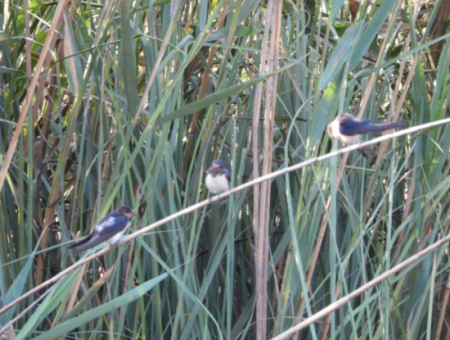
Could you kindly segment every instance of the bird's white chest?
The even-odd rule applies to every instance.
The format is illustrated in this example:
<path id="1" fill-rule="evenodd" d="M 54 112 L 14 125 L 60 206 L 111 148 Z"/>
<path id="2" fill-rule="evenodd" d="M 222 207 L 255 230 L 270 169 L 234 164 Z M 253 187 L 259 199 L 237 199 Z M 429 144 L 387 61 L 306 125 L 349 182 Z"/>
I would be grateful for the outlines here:
<path id="1" fill-rule="evenodd" d="M 331 137 L 336 139 L 340 141 L 344 146 L 346 145 L 359 144 L 360 142 L 360 135 L 350 136 L 345 135 L 340 132 L 340 126 L 338 121 L 334 120 L 333 122 L 328 125 L 328 130 Z"/>
<path id="2" fill-rule="evenodd" d="M 208 173 L 205 180 L 205 183 L 208 189 L 211 193 L 216 194 L 222 193 L 229 190 L 229 184 L 228 180 L 225 175 L 218 175 L 214 177 Z"/>
<path id="3" fill-rule="evenodd" d="M 107 241 L 111 246 L 114 245 L 119 242 L 119 241 L 121 237 L 128 228 L 129 227 L 131 223 L 129 222 L 125 228 L 120 232 L 116 234 Z"/>

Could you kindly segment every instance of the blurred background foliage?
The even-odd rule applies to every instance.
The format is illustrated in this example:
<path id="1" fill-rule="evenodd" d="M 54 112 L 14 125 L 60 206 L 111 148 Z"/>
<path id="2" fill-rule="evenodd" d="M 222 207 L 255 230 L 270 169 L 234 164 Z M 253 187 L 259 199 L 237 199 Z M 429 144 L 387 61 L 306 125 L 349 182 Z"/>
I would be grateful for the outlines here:
<path id="1" fill-rule="evenodd" d="M 20 115 L 27 115 L 1 194 L 0 219 L 0 293 L 3 306 L 77 261 L 67 248 L 74 239 L 88 234 L 100 218 L 123 203 L 139 212 L 132 228 L 136 230 L 206 198 L 204 172 L 214 158 L 222 158 L 231 169 L 233 187 L 254 178 L 254 158 L 261 164 L 266 155 L 261 148 L 263 141 L 272 145 L 272 170 L 279 169 L 326 153 L 341 146 L 330 141 L 324 128 L 340 112 L 348 112 L 381 122 L 394 117 L 414 126 L 448 116 L 449 40 L 450 1 L 352 0 L 280 1 L 279 40 L 269 36 L 279 57 L 268 62 L 277 65 L 276 109 L 270 122 L 259 116 L 259 155 L 253 155 L 251 133 L 256 84 L 264 85 L 273 74 L 260 74 L 261 51 L 267 48 L 263 38 L 270 0 L 190 0 L 30 1 L 13 0 L 1 2 L 0 127 L 0 164 L 8 149 Z M 368 160 L 353 152 L 277 178 L 271 183 L 269 220 L 267 306 L 267 339 L 334 302 L 449 232 L 449 160 L 450 128 L 445 126 L 374 147 Z M 224 201 L 178 219 L 78 269 L 48 290 L 39 291 L 0 317 L 2 327 L 23 311 L 24 315 L 4 330 L 20 339 L 54 339 L 64 336 L 74 339 L 256 339 L 256 280 L 254 246 L 259 226 L 253 226 L 254 199 L 252 190 L 243 190 Z M 449 313 L 445 300 L 449 269 L 448 252 L 444 247 L 414 266 L 395 275 L 330 316 L 298 334 L 298 339 L 450 339 Z M 29 110 L 23 109 L 31 78 L 39 76 Z M 57 30 L 47 55 L 41 55 L 53 24 Z M 35 69 L 39 57 L 45 57 L 43 69 Z M 264 130 L 268 123 L 273 131 L 269 136 Z"/>

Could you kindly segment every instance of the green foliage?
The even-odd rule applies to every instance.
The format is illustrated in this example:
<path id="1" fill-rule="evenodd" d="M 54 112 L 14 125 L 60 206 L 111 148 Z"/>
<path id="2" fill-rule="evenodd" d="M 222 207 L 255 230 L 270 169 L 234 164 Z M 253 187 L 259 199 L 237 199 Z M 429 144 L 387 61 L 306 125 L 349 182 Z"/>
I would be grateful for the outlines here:
<path id="1" fill-rule="evenodd" d="M 77 260 L 67 248 L 74 239 L 88 234 L 101 217 L 123 203 L 139 212 L 132 228 L 140 228 L 207 198 L 203 173 L 215 158 L 222 158 L 231 168 L 233 188 L 253 178 L 251 134 L 255 85 L 277 75 L 273 171 L 324 154 L 334 148 L 324 130 L 338 112 L 357 113 L 364 98 L 369 102 L 362 115 L 380 123 L 401 106 L 400 117 L 413 126 L 448 116 L 450 48 L 448 31 L 438 37 L 429 37 L 440 5 L 430 1 L 419 14 L 420 25 L 413 19 L 414 9 L 409 1 L 394 15 L 398 1 L 363 1 L 353 22 L 348 2 L 284 1 L 282 9 L 279 70 L 271 74 L 258 74 L 267 2 L 258 0 L 228 1 L 97 1 L 71 2 L 61 18 L 56 41 L 44 70 L 34 70 L 53 21 L 58 2 L 30 2 L 30 22 L 26 24 L 22 2 L 2 2 L 0 45 L 0 162 L 2 166 L 30 84 L 29 79 L 40 72 L 39 82 L 0 199 L 0 294 L 2 306 L 54 276 Z M 449 157 L 450 126 L 392 141 L 378 165 L 351 152 L 339 182 L 340 157 L 274 179 L 270 200 L 270 246 L 268 291 L 268 338 L 285 330 L 382 273 L 449 232 Z M 0 317 L 1 327 L 32 305 L 32 309 L 11 325 L 19 338 L 57 339 L 63 336 L 81 339 L 255 339 L 255 278 L 253 208 L 252 190 L 247 190 L 170 223 L 107 254 L 61 280 L 39 304 L 33 305 L 45 290 L 36 293 Z M 447 249 L 441 249 L 421 263 L 395 275 L 319 323 L 302 332 L 298 339 L 435 339 L 449 268 Z M 327 225 L 316 263 L 312 261 L 323 221 Z M 24 27 L 29 24 L 31 60 L 27 60 Z M 439 58 L 431 57 L 430 50 L 438 42 L 444 42 Z M 259 122 L 259 141 L 264 141 L 264 122 Z M 227 14 L 222 27 L 216 27 L 222 10 Z M 394 99 L 396 82 L 401 84 L 399 95 Z M 26 61 L 30 61 L 33 71 L 27 75 Z M 199 94 L 204 81 L 208 81 L 204 95 Z M 413 57 L 418 57 L 418 66 L 412 68 Z M 146 89 L 152 74 L 156 72 L 150 88 Z M 414 70 L 410 85 L 406 78 Z M 375 74 L 375 86 L 368 81 Z"/>

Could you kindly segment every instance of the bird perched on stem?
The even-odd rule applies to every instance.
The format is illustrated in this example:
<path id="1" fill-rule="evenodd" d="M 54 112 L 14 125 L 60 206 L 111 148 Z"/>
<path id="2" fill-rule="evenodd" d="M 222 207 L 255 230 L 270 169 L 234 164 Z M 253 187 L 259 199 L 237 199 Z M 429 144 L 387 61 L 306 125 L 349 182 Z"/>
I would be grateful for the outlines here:
<path id="1" fill-rule="evenodd" d="M 226 167 L 224 161 L 217 159 L 212 162 L 212 166 L 206 171 L 207 175 L 206 176 L 205 183 L 209 191 L 213 194 L 219 194 L 229 190 L 230 186 L 229 187 L 230 181 L 230 173 Z"/>
<path id="2" fill-rule="evenodd" d="M 118 242 L 123 234 L 130 225 L 131 223 L 131 219 L 135 214 L 130 207 L 123 205 L 104 217 L 94 228 L 93 232 L 80 241 L 69 247 L 69 249 L 74 248 L 75 254 L 94 247 L 99 244 L 106 242 L 113 246 Z"/>
<path id="3" fill-rule="evenodd" d="M 359 119 L 354 116 L 347 113 L 341 113 L 327 127 L 327 131 L 331 138 L 334 138 L 338 140 L 345 146 L 357 144 L 361 143 L 360 135 L 378 132 L 398 128 L 402 128 L 406 126 L 406 121 L 400 121 L 389 123 L 375 124 L 374 125 L 370 119 Z M 362 152 L 364 156 L 364 152 Z"/>

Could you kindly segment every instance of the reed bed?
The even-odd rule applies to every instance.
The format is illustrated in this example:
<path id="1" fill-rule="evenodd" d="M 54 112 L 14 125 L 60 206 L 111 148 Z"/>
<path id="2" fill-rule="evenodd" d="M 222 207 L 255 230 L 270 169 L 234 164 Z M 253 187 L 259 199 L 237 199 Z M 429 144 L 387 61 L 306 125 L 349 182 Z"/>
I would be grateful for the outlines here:
<path id="1" fill-rule="evenodd" d="M 449 1 L 302 1 L 258 0 L 66 1 L 2 1 L 1 5 L 0 129 L 0 308 L 26 295 L 24 299 L 0 315 L 1 336 L 18 339 L 272 339 L 379 277 L 386 278 L 299 332 L 288 335 L 293 339 L 450 339 L 448 300 L 449 265 L 447 243 L 387 277 L 388 271 L 449 234 L 449 124 L 388 139 L 373 146 L 368 160 L 355 151 L 319 161 L 237 192 L 180 216 L 84 263 L 58 280 L 50 281 L 79 260 L 68 248 L 74 240 L 88 234 L 99 219 L 123 203 L 137 211 L 132 228 L 134 232 L 206 200 L 209 194 L 204 185 L 204 172 L 214 159 L 222 158 L 231 169 L 231 184 L 234 188 L 272 172 L 323 156 L 342 147 L 325 133 L 326 126 L 341 111 L 380 122 L 403 118 L 410 127 L 448 118 L 450 48 Z M 27 296 L 29 291 L 49 282 L 48 286 Z"/>

